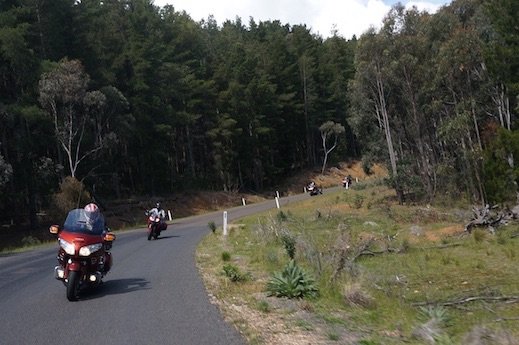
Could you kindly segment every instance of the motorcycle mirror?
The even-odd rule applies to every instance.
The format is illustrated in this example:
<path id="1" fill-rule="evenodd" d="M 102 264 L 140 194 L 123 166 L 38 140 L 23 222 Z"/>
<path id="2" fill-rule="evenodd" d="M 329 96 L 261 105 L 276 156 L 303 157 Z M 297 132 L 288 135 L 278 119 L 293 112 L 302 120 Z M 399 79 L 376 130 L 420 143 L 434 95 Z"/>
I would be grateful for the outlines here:
<path id="1" fill-rule="evenodd" d="M 58 234 L 59 230 L 59 226 L 57 225 L 51 225 L 49 229 L 50 233 L 54 234 Z"/>
<path id="2" fill-rule="evenodd" d="M 114 233 L 110 232 L 109 232 L 104 235 L 104 241 L 110 242 L 115 241 L 116 237 Z"/>

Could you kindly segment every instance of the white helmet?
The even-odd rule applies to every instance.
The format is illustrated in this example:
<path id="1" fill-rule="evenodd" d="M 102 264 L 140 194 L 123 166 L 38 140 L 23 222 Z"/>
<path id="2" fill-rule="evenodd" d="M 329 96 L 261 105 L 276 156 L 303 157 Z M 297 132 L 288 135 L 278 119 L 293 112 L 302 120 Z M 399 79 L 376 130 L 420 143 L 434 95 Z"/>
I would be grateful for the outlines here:
<path id="1" fill-rule="evenodd" d="M 99 209 L 97 205 L 93 203 L 89 203 L 84 207 L 84 211 L 86 219 L 89 224 L 93 224 L 99 217 Z"/>

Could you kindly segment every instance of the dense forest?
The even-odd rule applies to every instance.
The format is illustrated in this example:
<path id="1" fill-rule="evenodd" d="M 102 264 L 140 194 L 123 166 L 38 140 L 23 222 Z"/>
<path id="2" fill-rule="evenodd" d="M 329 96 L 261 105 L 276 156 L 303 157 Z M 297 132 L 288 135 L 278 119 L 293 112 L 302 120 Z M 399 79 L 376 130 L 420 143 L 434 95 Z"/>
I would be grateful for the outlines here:
<path id="1" fill-rule="evenodd" d="M 240 17 L 218 25 L 211 16 L 200 22 L 193 21 L 188 13 L 175 11 L 173 6 L 158 7 L 150 0 L 2 0 L 0 8 L 0 223 L 30 221 L 32 228 L 38 223 L 37 215 L 51 206 L 53 197 L 67 177 L 81 182 L 89 192 L 109 200 L 136 195 L 165 195 L 192 189 L 261 192 L 293 172 L 359 158 L 367 172 L 374 163 L 386 164 L 391 174 L 388 182 L 402 203 L 409 199 L 433 201 L 439 197 L 460 198 L 479 203 L 508 201 L 516 198 L 519 171 L 513 158 L 519 157 L 519 132 L 517 126 L 519 83 L 519 3 L 515 0 L 456 0 L 432 14 L 397 4 L 387 13 L 380 28 L 367 30 L 361 37 L 344 38 L 336 31 L 326 40 L 303 25 L 291 25 L 275 21 L 257 22 L 251 17 L 246 25 Z"/>

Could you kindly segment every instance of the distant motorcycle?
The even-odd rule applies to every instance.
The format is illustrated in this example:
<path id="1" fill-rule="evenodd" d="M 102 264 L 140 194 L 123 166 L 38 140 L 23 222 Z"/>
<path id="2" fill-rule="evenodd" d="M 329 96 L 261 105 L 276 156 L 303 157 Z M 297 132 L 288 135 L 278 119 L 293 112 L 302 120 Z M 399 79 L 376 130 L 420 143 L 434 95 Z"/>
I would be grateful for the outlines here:
<path id="1" fill-rule="evenodd" d="M 102 215 L 94 224 L 89 224 L 86 220 L 83 209 L 74 209 L 69 212 L 62 230 L 56 225 L 52 225 L 49 230 L 52 234 L 56 234 L 60 248 L 59 248 L 57 257 L 59 265 L 55 266 L 54 273 L 55 278 L 62 281 L 66 287 L 66 296 L 69 301 L 76 301 L 79 297 L 80 289 L 87 286 L 94 286 L 99 284 L 104 276 L 109 272 L 112 265 L 112 256 L 109 251 L 116 236 L 107 229 Z"/>
<path id="2" fill-rule="evenodd" d="M 163 221 L 159 215 L 154 212 L 149 212 L 148 210 L 145 214 L 148 216 L 147 237 L 148 240 L 151 240 L 151 238 L 157 239 L 159 237 L 161 232 L 167 229 L 167 223 Z"/>
<path id="3" fill-rule="evenodd" d="M 307 190 L 311 196 L 318 195 L 318 194 L 322 194 L 322 188 L 316 186 L 315 183 L 311 182 L 307 187 Z"/>
<path id="4" fill-rule="evenodd" d="M 342 179 L 343 187 L 344 188 L 349 189 L 350 185 L 351 187 L 352 182 L 352 178 L 349 176 L 347 176 Z"/>

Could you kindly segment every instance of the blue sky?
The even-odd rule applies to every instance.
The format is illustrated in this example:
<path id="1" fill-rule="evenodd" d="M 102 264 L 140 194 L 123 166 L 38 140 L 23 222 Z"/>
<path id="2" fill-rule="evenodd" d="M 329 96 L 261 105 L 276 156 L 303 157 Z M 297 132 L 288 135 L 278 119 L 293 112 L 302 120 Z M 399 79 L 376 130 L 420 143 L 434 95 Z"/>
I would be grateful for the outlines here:
<path id="1" fill-rule="evenodd" d="M 328 38 L 332 29 L 337 29 L 339 34 L 348 39 L 354 35 L 358 37 L 371 26 L 379 28 L 382 20 L 396 0 L 154 0 L 154 5 L 162 7 L 169 3 L 177 11 L 185 10 L 195 22 L 207 18 L 212 14 L 220 26 L 227 19 L 233 20 L 238 16 L 246 25 L 251 17 L 257 22 L 271 20 L 280 20 L 282 24 L 288 24 L 292 25 L 305 24 L 315 33 Z M 419 9 L 432 13 L 436 11 L 442 6 L 452 2 L 445 0 L 402 0 L 401 3 L 407 6 L 415 6 Z"/>

